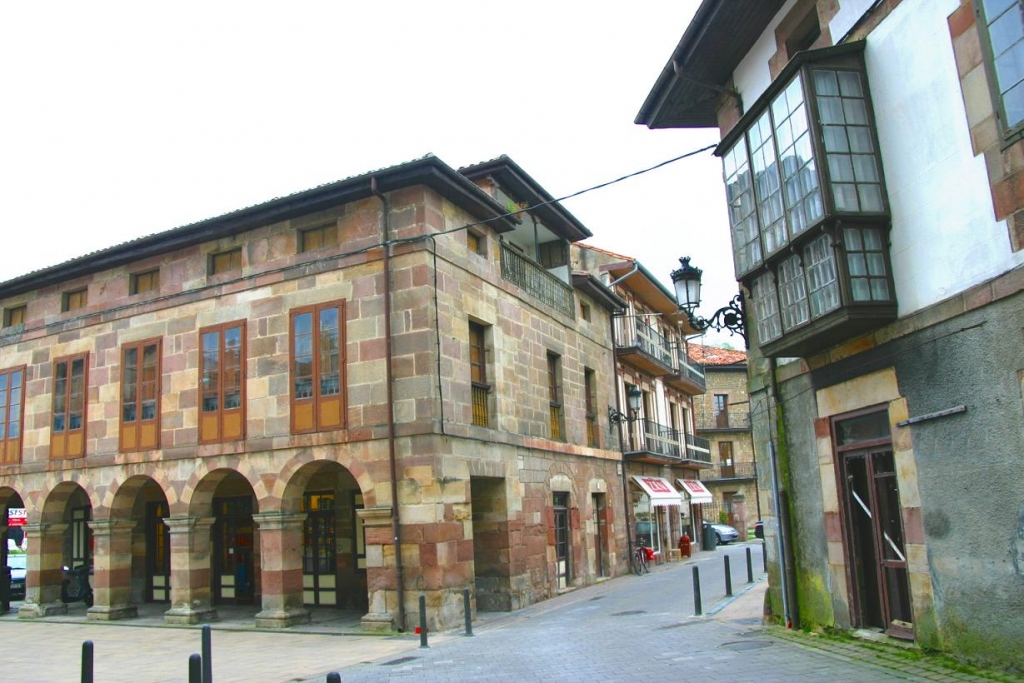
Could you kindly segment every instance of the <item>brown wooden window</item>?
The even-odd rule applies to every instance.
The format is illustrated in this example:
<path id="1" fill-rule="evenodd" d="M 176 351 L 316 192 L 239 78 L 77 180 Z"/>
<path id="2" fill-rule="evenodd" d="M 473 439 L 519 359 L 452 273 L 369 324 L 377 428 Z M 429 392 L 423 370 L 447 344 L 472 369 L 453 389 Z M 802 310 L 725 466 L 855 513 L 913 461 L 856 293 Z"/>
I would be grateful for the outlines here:
<path id="1" fill-rule="evenodd" d="M 729 428 L 728 401 L 728 395 L 724 394 L 714 394 L 713 399 L 713 407 L 715 423 L 715 427 L 720 428 Z"/>
<path id="2" fill-rule="evenodd" d="M 345 383 L 344 331 L 345 309 L 342 301 L 295 309 L 291 314 L 291 376 L 292 384 L 291 427 L 294 434 L 342 428 L 345 423 L 344 387 Z"/>
<path id="3" fill-rule="evenodd" d="M 25 323 L 26 319 L 27 308 L 25 304 L 20 306 L 9 307 L 4 310 L 3 323 L 4 328 Z"/>
<path id="4" fill-rule="evenodd" d="M 485 255 L 486 253 L 486 238 L 481 234 L 472 230 L 467 230 L 467 246 L 469 251 L 476 254 Z"/>
<path id="5" fill-rule="evenodd" d="M 57 359 L 54 363 L 54 378 L 52 399 L 51 458 L 81 457 L 85 452 L 85 443 L 86 427 L 88 356 L 86 354 Z"/>
<path id="6" fill-rule="evenodd" d="M 568 251 L 564 242 L 560 241 L 553 241 L 539 245 L 538 252 L 538 260 L 544 268 L 549 269 L 564 266 L 568 264 Z"/>
<path id="7" fill-rule="evenodd" d="M 550 352 L 547 357 L 548 365 L 548 376 L 550 428 L 551 438 L 557 440 L 565 440 L 564 432 L 563 409 L 560 370 L 560 357 Z"/>
<path id="8" fill-rule="evenodd" d="M 129 293 L 133 295 L 152 291 L 156 291 L 159 287 L 159 269 L 156 269 L 130 275 L 130 288 Z"/>
<path id="9" fill-rule="evenodd" d="M 242 265 L 241 260 L 241 249 L 237 248 L 232 250 L 209 255 L 209 274 L 216 275 L 236 270 L 240 270 Z"/>
<path id="10" fill-rule="evenodd" d="M 87 305 L 87 289 L 83 288 L 82 289 L 65 292 L 62 298 L 62 312 L 74 311 L 83 308 Z"/>
<path id="11" fill-rule="evenodd" d="M 20 463 L 21 459 L 25 372 L 25 367 L 0 371 L 0 465 L 6 465 Z"/>
<path id="12" fill-rule="evenodd" d="M 299 231 L 299 252 L 305 252 L 323 248 L 337 244 L 337 224 L 331 224 Z"/>
<path id="13" fill-rule="evenodd" d="M 479 426 L 488 427 L 490 423 L 489 414 L 489 396 L 491 387 L 488 381 L 486 362 L 486 330 L 484 326 L 477 323 L 469 322 L 469 341 L 472 394 L 473 424 Z"/>
<path id="14" fill-rule="evenodd" d="M 582 320 L 587 321 L 591 321 L 591 306 L 587 303 L 580 301 L 580 316 Z"/>
<path id="15" fill-rule="evenodd" d="M 599 436 L 596 390 L 596 379 L 595 372 L 589 368 L 584 368 L 584 387 L 588 445 L 592 447 L 599 447 Z"/>
<path id="16" fill-rule="evenodd" d="M 122 396 L 121 407 L 120 451 L 150 450 L 159 447 L 160 419 L 160 408 L 161 340 L 155 339 L 122 346 L 121 387 Z"/>
<path id="17" fill-rule="evenodd" d="M 201 409 L 199 429 L 199 443 L 212 443 L 244 439 L 245 432 L 245 395 L 246 327 L 244 321 L 239 321 L 200 329 L 200 391 Z"/>

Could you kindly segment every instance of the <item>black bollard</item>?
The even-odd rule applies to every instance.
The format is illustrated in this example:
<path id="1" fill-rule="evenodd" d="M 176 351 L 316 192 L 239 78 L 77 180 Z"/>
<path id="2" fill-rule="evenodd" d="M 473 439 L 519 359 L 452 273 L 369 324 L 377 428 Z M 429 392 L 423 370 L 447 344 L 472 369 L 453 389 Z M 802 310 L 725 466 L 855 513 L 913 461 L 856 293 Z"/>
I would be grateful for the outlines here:
<path id="1" fill-rule="evenodd" d="M 470 591 L 467 587 L 463 592 L 464 602 L 465 624 L 465 636 L 473 636 L 472 627 L 472 619 L 470 595 Z"/>
<path id="2" fill-rule="evenodd" d="M 202 662 L 200 654 L 192 654 L 189 658 L 189 672 L 188 677 L 189 683 L 202 683 Z"/>
<path id="3" fill-rule="evenodd" d="M 94 646 L 92 641 L 87 640 L 83 642 L 82 649 L 81 674 L 81 683 L 93 683 L 94 659 Z"/>
<path id="4" fill-rule="evenodd" d="M 749 545 L 746 549 L 746 564 L 748 580 L 748 583 L 753 583 L 752 554 Z"/>
<path id="5" fill-rule="evenodd" d="M 427 624 L 426 619 L 425 595 L 419 595 L 419 608 L 420 616 L 419 614 L 420 628 L 420 648 L 428 648 Z"/>
<path id="6" fill-rule="evenodd" d="M 766 543 L 762 542 L 762 571 L 765 572 L 768 570 L 766 568 L 767 564 L 767 558 Z"/>
<path id="7" fill-rule="evenodd" d="M 212 655 L 211 628 L 209 624 L 202 626 L 202 683 L 212 683 Z"/>
<path id="8" fill-rule="evenodd" d="M 732 589 L 732 585 L 730 563 L 730 557 L 726 554 L 724 557 L 724 568 L 726 597 L 732 597 L 733 593 Z"/>
<path id="9" fill-rule="evenodd" d="M 695 615 L 699 617 L 702 613 L 701 597 L 700 590 L 699 570 L 696 565 L 692 567 L 694 600 L 695 606 Z"/>
<path id="10" fill-rule="evenodd" d="M 332 672 L 327 675 L 326 679 L 326 683 L 341 683 L 341 678 L 339 673 L 335 672 Z"/>

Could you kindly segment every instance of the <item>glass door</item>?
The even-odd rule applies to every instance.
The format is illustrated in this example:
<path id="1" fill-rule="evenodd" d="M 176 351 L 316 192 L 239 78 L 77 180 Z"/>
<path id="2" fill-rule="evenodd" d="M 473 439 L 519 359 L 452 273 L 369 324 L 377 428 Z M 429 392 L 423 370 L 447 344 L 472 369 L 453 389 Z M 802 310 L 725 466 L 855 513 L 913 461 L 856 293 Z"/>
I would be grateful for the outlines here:
<path id="1" fill-rule="evenodd" d="M 213 583 L 214 599 L 218 604 L 252 604 L 254 597 L 254 574 L 252 500 L 249 496 L 214 499 L 216 518 L 213 531 L 214 549 Z"/>
<path id="2" fill-rule="evenodd" d="M 337 564 L 335 531 L 336 527 L 334 496 L 333 492 L 311 492 L 304 495 L 303 506 L 307 516 L 304 523 L 303 554 L 303 586 L 304 604 L 319 606 L 336 606 L 338 602 Z"/>

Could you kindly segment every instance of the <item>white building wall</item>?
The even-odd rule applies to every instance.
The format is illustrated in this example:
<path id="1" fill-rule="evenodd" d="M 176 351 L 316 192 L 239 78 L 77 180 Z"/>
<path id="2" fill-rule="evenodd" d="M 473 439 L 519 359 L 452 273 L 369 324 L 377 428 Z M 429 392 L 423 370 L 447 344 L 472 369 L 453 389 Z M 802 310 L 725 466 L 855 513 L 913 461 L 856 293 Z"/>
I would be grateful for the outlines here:
<path id="1" fill-rule="evenodd" d="M 1024 251 L 1012 253 L 1005 222 L 995 220 L 984 158 L 973 153 L 946 17 L 960 6 L 959 0 L 904 0 L 868 37 L 865 59 L 878 128 L 885 178 L 893 216 L 891 254 L 900 316 L 911 314 L 1024 263 Z M 771 83 L 768 61 L 776 49 L 774 29 L 796 2 L 787 2 L 734 73 L 734 81 L 746 105 L 754 103 Z M 840 40 L 872 4 L 871 0 L 855 0 L 844 3 L 829 27 L 833 40 Z"/>

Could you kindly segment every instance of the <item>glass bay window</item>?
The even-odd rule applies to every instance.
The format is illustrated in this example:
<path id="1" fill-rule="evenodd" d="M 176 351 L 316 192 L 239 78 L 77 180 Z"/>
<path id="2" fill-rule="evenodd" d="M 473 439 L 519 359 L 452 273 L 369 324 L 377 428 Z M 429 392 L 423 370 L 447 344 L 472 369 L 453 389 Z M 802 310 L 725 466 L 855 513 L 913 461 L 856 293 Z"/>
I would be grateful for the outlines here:
<path id="1" fill-rule="evenodd" d="M 894 319 L 895 309 L 888 243 L 890 217 L 862 53 L 864 42 L 799 53 L 726 136 L 716 152 L 723 160 L 736 274 L 751 294 L 752 318 L 763 353 L 770 356 L 809 354 Z"/>

